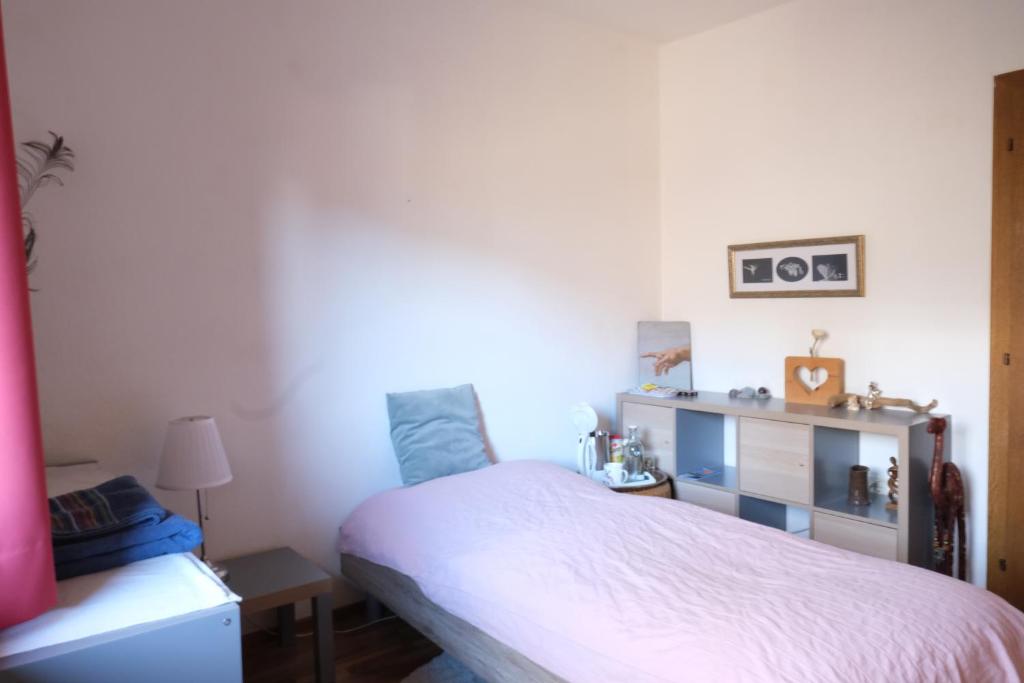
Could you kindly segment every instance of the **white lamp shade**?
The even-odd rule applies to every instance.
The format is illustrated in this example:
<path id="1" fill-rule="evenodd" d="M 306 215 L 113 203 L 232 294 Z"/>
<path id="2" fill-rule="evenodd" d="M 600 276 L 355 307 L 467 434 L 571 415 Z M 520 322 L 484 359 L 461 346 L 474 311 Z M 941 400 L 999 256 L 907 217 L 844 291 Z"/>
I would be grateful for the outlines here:
<path id="1" fill-rule="evenodd" d="M 162 453 L 156 485 L 159 489 L 174 490 L 191 490 L 211 488 L 225 484 L 232 480 L 232 474 L 214 418 L 205 416 L 177 418 L 169 423 Z"/>

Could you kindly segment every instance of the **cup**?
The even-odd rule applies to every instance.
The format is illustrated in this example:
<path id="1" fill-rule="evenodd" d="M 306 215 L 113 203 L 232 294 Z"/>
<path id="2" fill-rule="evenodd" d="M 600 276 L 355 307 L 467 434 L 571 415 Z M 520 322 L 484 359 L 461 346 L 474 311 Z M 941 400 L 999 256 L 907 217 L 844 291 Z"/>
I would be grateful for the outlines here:
<path id="1" fill-rule="evenodd" d="M 625 483 L 627 477 L 627 473 L 622 462 L 611 462 L 605 464 L 604 468 L 605 476 L 609 483 L 613 486 L 619 486 Z"/>

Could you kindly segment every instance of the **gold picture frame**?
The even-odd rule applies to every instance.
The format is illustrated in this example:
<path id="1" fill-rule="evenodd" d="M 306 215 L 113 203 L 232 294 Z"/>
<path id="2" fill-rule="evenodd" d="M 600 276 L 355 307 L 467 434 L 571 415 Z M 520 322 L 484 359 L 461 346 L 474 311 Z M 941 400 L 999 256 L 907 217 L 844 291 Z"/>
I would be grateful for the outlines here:
<path id="1" fill-rule="evenodd" d="M 727 246 L 730 298 L 857 297 L 865 297 L 865 235 L 844 236 L 755 243 Z"/>

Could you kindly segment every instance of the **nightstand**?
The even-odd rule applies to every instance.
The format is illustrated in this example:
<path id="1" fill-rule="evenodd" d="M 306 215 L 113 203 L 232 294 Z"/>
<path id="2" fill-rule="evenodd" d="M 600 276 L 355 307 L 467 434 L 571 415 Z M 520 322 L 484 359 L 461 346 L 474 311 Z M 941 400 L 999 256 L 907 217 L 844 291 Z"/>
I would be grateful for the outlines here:
<path id="1" fill-rule="evenodd" d="M 280 641 L 282 645 L 292 645 L 295 639 L 295 602 L 307 599 L 311 600 L 314 625 L 314 651 L 316 683 L 334 683 L 335 677 L 333 618 L 331 603 L 332 582 L 329 575 L 292 549 L 285 547 L 235 558 L 221 563 L 229 570 L 228 587 L 242 598 L 240 613 L 244 616 L 273 608 L 277 609 Z"/>
<path id="2" fill-rule="evenodd" d="M 625 493 L 644 496 L 668 498 L 673 498 L 672 489 L 672 483 L 667 474 L 659 470 L 654 471 L 655 482 L 644 486 L 628 487 L 608 487 L 612 490 L 621 493 Z"/>

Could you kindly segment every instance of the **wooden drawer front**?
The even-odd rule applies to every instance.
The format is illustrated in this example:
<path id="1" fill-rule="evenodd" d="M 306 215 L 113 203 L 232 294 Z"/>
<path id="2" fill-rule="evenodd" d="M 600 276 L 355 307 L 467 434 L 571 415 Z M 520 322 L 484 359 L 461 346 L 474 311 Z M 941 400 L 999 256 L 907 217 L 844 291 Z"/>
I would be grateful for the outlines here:
<path id="1" fill-rule="evenodd" d="M 814 512 L 813 540 L 860 553 L 894 561 L 898 559 L 898 533 L 896 529 L 877 525 L 819 512 Z"/>
<path id="2" fill-rule="evenodd" d="M 739 431 L 739 482 L 741 490 L 801 504 L 810 504 L 810 429 L 808 425 L 741 417 Z"/>
<path id="3" fill-rule="evenodd" d="M 737 516 L 737 498 L 736 494 L 703 486 L 684 483 L 677 480 L 675 484 L 675 494 L 677 499 L 712 510 L 733 516 Z"/>
<path id="4" fill-rule="evenodd" d="M 676 418 L 675 409 L 666 407 L 624 402 L 622 406 L 622 420 L 621 425 L 623 438 L 627 437 L 627 426 L 637 424 L 639 434 L 645 448 L 645 454 L 656 457 L 659 469 L 674 478 L 677 474 L 676 466 L 675 428 Z"/>

